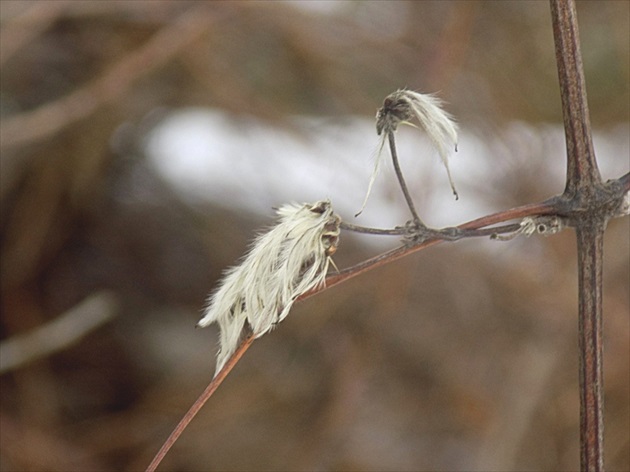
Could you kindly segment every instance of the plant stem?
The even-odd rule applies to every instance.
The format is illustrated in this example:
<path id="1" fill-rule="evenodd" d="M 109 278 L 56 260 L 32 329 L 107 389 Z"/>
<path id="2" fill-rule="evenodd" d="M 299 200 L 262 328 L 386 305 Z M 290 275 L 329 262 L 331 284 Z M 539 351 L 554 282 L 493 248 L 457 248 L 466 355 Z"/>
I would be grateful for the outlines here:
<path id="1" fill-rule="evenodd" d="M 367 227 L 356 225 L 342 221 L 340 225 L 341 229 L 359 233 L 369 234 L 376 235 L 395 235 L 399 236 L 405 234 L 405 228 L 398 227 L 391 229 L 384 229 Z"/>
<path id="2" fill-rule="evenodd" d="M 602 287 L 603 237 L 606 221 L 611 215 L 605 204 L 607 193 L 614 192 L 613 185 L 603 185 L 598 168 L 593 146 L 584 75 L 580 47 L 577 17 L 574 0 L 550 0 L 558 72 L 561 94 L 567 152 L 567 176 L 565 190 L 561 197 L 569 211 L 576 229 L 578 252 L 579 307 L 578 316 L 579 335 L 580 447 L 581 468 L 582 472 L 599 472 L 604 470 L 603 449 L 602 344 Z"/>
<path id="3" fill-rule="evenodd" d="M 603 352 L 602 329 L 602 269 L 604 224 L 577 227 L 579 287 L 579 352 L 580 414 L 580 445 L 581 471 L 604 471 L 603 450 L 603 408 L 602 391 L 603 379 L 602 364 Z"/>
<path id="4" fill-rule="evenodd" d="M 241 343 L 223 367 L 212 380 L 206 388 L 193 404 L 163 444 L 147 468 L 145 472 L 154 472 L 157 468 L 167 453 L 192 420 L 212 395 L 254 341 L 254 337 L 250 333 Z"/>
<path id="5" fill-rule="evenodd" d="M 592 141 L 590 120 L 580 46 L 577 17 L 574 0 L 551 0 L 551 8 L 556 57 L 561 94 L 567 153 L 567 176 L 565 194 L 571 197 L 577 195 L 580 190 L 581 197 L 587 199 L 590 195 L 589 191 L 584 192 L 585 187 L 594 187 L 602 183 L 601 176 L 599 172 Z"/>
<path id="6" fill-rule="evenodd" d="M 427 228 L 419 217 L 412 198 L 405 181 L 400 167 L 396 149 L 395 138 L 394 131 L 388 131 L 388 140 L 395 172 L 402 190 L 404 196 L 412 216 L 414 222 L 422 228 Z"/>

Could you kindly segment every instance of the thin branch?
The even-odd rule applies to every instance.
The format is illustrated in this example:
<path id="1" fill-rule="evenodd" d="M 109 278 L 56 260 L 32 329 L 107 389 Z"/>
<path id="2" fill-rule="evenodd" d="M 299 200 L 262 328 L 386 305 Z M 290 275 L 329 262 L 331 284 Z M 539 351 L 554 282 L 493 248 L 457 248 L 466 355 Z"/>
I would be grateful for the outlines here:
<path id="1" fill-rule="evenodd" d="M 402 172 L 399 163 L 396 147 L 394 130 L 390 130 L 388 133 L 388 141 L 390 149 L 395 172 L 405 199 L 415 223 L 422 227 L 426 227 L 418 215 L 412 198 L 407 186 Z"/>
<path id="2" fill-rule="evenodd" d="M 464 229 L 477 229 L 515 219 L 519 219 L 529 216 L 536 216 L 549 215 L 558 213 L 558 200 L 556 196 L 552 198 L 538 203 L 528 204 L 484 216 L 463 224 L 457 227 Z"/>
<path id="3" fill-rule="evenodd" d="M 299 300 L 305 299 L 319 292 L 332 287 L 364 273 L 400 259 L 418 251 L 445 241 L 438 239 L 430 239 L 412 244 L 398 247 L 348 268 L 342 270 L 338 273 L 328 276 L 326 280 L 326 287 L 306 293 Z M 557 211 L 553 204 L 558 200 L 554 198 L 540 203 L 530 204 L 499 212 L 467 222 L 456 227 L 461 230 L 480 230 L 485 227 L 528 216 L 546 215 L 553 214 Z M 493 231 L 490 235 L 498 231 L 492 227 Z"/>
<path id="4" fill-rule="evenodd" d="M 145 472 L 154 472 L 157 468 L 167 453 L 180 436 L 191 421 L 209 399 L 250 346 L 254 342 L 254 337 L 250 334 L 245 338 L 225 364 L 197 399 L 172 432 L 164 443 L 147 468 Z"/>
<path id="5" fill-rule="evenodd" d="M 409 227 L 396 227 L 392 229 L 386 229 L 366 227 L 344 222 L 340 224 L 341 229 L 363 234 L 393 236 L 404 236 L 410 239 L 424 240 L 431 239 L 435 239 L 447 241 L 455 241 L 466 238 L 491 236 L 515 231 L 519 228 L 519 224 L 508 225 L 501 227 L 496 227 L 480 229 L 464 229 L 456 227 L 449 227 L 440 229 L 426 228 L 421 228 L 417 238 L 414 238 L 416 228 L 412 225 Z"/>
<path id="6" fill-rule="evenodd" d="M 579 287 L 579 354 L 580 412 L 580 445 L 581 471 L 604 471 L 603 446 L 603 419 L 602 390 L 603 382 L 602 299 L 602 276 L 604 224 L 577 227 Z"/>
<path id="7" fill-rule="evenodd" d="M 556 56 L 562 102 L 567 151 L 567 180 L 563 196 L 576 229 L 578 252 L 579 308 L 578 315 L 579 337 L 580 429 L 580 448 L 581 468 L 582 472 L 598 472 L 604 470 L 603 448 L 602 341 L 602 292 L 603 236 L 607 219 L 615 216 L 621 203 L 610 198 L 617 196 L 619 184 L 623 185 L 623 179 L 604 185 L 598 169 L 592 141 L 590 121 L 580 46 L 576 9 L 574 0 L 550 0 Z"/>
<path id="8" fill-rule="evenodd" d="M 578 24 L 574 0 L 551 0 L 551 8 L 556 57 L 561 93 L 567 152 L 567 178 L 565 190 L 565 195 L 572 197 L 580 191 L 582 198 L 588 199 L 593 187 L 602 183 L 598 168 L 592 141 L 590 120 L 580 46 Z"/>
<path id="9" fill-rule="evenodd" d="M 460 239 L 476 237 L 493 237 L 501 234 L 510 233 L 516 231 L 521 227 L 520 223 L 515 223 L 497 227 L 493 227 L 478 229 L 460 229 L 461 233 Z"/>
<path id="10" fill-rule="evenodd" d="M 399 236 L 405 234 L 405 229 L 401 227 L 397 227 L 392 229 L 387 229 L 373 228 L 356 225 L 342 221 L 340 225 L 341 229 L 359 233 L 377 235 L 395 235 Z"/>

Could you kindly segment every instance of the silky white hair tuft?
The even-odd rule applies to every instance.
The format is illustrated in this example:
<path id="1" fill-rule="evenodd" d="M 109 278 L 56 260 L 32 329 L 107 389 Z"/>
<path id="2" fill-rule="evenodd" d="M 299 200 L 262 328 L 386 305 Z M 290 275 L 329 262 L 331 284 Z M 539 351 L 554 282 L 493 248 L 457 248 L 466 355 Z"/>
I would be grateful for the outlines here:
<path id="1" fill-rule="evenodd" d="M 220 347 L 217 357 L 216 375 L 236 349 L 245 329 L 250 330 L 255 337 L 259 337 L 271 330 L 288 315 L 292 305 L 299 296 L 324 284 L 331 257 L 336 250 L 339 240 L 341 218 L 333 210 L 330 201 L 326 200 L 310 204 L 286 204 L 277 209 L 278 221 L 270 230 L 258 236 L 240 265 L 228 269 L 215 291 L 210 295 L 204 315 L 197 325 L 202 328 L 216 321 L 220 329 Z"/>
<path id="2" fill-rule="evenodd" d="M 448 160 L 449 154 L 448 148 L 457 150 L 457 143 L 458 139 L 457 126 L 450 114 L 442 109 L 442 102 L 438 97 L 428 94 L 422 94 L 413 91 L 401 89 L 387 96 L 384 101 L 376 116 L 376 126 L 377 132 L 381 137 L 376 153 L 374 168 L 368 186 L 368 190 L 361 209 L 357 214 L 361 213 L 365 207 L 381 165 L 384 145 L 390 134 L 396 131 L 400 123 L 415 125 L 410 121 L 415 118 L 428 135 L 433 145 L 439 153 L 442 162 L 446 169 L 450 185 L 454 195 L 459 198 L 451 176 Z"/>

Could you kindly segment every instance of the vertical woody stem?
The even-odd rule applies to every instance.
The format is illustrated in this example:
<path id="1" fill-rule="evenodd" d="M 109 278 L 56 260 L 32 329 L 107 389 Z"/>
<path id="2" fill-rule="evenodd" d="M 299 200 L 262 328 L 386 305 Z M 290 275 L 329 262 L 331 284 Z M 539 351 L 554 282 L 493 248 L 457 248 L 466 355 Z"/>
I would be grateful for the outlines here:
<path id="1" fill-rule="evenodd" d="M 580 419 L 580 443 L 581 471 L 586 472 L 599 472 L 604 470 L 603 451 L 603 430 L 602 313 L 602 287 L 603 237 L 606 220 L 593 205 L 604 187 L 598 168 L 593 146 L 580 47 L 578 25 L 574 0 L 551 0 L 551 9 L 556 56 L 561 93 L 567 152 L 567 180 L 562 198 L 573 211 L 573 224 L 576 228 L 578 249 L 579 293 L 579 347 Z"/>
<path id="2" fill-rule="evenodd" d="M 602 289 L 603 227 L 596 225 L 577 227 L 579 286 L 579 349 L 580 417 L 580 444 L 581 470 L 585 472 L 598 472 L 604 470 L 603 453 L 603 380 L 602 357 L 603 348 L 602 333 Z"/>
<path id="3" fill-rule="evenodd" d="M 551 0 L 551 8 L 557 65 L 560 84 L 567 151 L 567 178 L 565 194 L 572 197 L 580 190 L 601 184 L 601 179 L 596 160 L 592 141 L 590 120 L 580 46 L 577 18 L 574 0 Z"/>

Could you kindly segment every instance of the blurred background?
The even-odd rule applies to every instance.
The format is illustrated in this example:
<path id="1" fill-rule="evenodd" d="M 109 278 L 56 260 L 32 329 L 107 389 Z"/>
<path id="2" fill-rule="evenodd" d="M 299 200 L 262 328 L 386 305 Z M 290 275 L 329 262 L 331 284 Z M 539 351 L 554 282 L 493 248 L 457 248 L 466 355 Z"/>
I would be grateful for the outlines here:
<path id="1" fill-rule="evenodd" d="M 401 161 L 421 216 L 432 226 L 456 225 L 494 211 L 549 198 L 563 190 L 565 150 L 549 8 L 547 2 L 365 2 L 0 1 L 1 152 L 0 197 L 1 310 L 0 470 L 5 471 L 143 471 L 164 440 L 213 375 L 217 329 L 195 330 L 205 299 L 225 268 L 236 262 L 259 229 L 273 222 L 273 205 L 329 198 L 346 221 L 385 228 L 404 223 L 408 214 L 387 160 L 365 211 L 358 219 L 378 143 L 373 118 L 384 97 L 400 87 L 438 94 L 460 125 L 460 143 L 450 165 L 461 199 L 453 200 L 444 170 L 422 132 L 407 127 L 398 133 Z M 433 247 L 331 289 L 296 305 L 285 323 L 255 343 L 164 460 L 161 471 L 248 470 L 494 470 L 578 470 L 579 428 L 576 255 L 572 229 L 551 237 L 518 238 L 510 242 L 470 240 Z M 605 180 L 628 172 L 630 157 L 630 2 L 578 2 L 582 47 L 596 151 Z M 630 471 L 629 220 L 611 221 L 605 239 L 604 295 L 606 460 L 608 470 Z M 398 245 L 399 240 L 343 233 L 335 261 L 341 269 Z"/>

